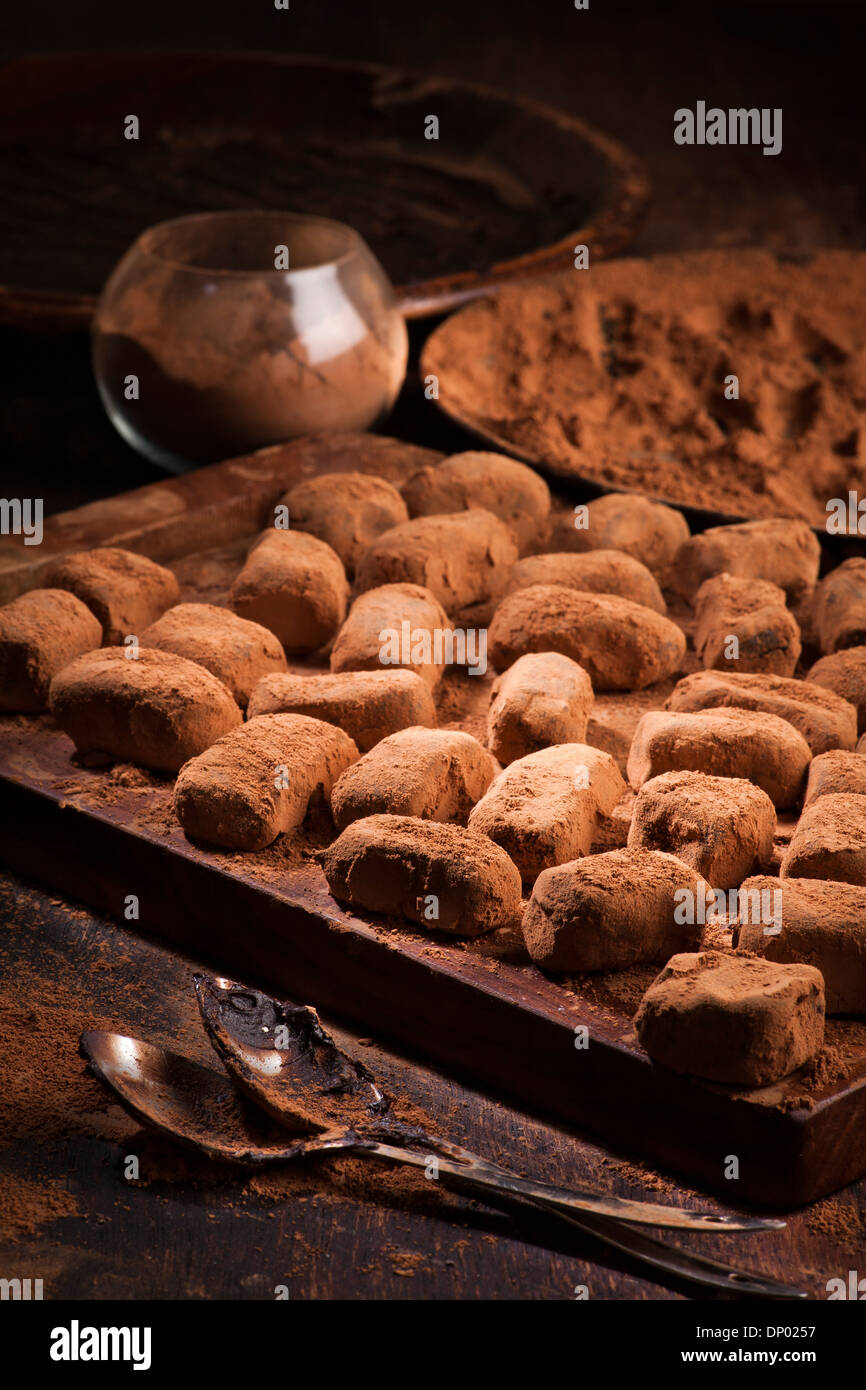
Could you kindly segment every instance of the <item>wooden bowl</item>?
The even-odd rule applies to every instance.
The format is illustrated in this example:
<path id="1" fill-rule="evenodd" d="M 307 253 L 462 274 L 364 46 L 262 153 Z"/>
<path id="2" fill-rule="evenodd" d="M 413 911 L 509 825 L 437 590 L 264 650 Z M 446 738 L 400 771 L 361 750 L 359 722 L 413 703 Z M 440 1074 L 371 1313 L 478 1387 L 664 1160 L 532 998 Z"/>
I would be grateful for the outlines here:
<path id="1" fill-rule="evenodd" d="M 348 223 L 361 233 L 397 285 L 407 318 L 441 313 L 504 283 L 571 265 L 576 243 L 589 243 L 595 259 L 617 252 L 632 239 L 648 199 L 648 180 L 638 160 L 614 140 L 564 113 L 470 84 L 406 74 L 376 66 L 281 55 L 100 53 L 15 59 L 0 66 L 0 171 L 4 192 L 0 235 L 0 319 L 63 328 L 86 326 L 95 295 L 124 251 L 146 226 L 191 211 L 262 207 L 323 215 Z M 139 119 L 139 139 L 125 139 L 124 120 L 131 113 Z M 441 139 L 424 138 L 428 115 L 439 117 Z"/>

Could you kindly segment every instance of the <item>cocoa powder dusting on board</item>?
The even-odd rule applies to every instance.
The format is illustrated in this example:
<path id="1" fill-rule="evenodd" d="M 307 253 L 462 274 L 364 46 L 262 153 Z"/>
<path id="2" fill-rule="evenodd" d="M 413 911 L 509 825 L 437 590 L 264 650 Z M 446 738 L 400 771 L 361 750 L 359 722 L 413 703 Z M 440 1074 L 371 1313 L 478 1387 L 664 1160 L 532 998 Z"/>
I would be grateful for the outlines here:
<path id="1" fill-rule="evenodd" d="M 117 1001 L 117 1017 L 96 1010 L 80 987 L 64 984 L 53 965 L 48 979 L 24 963 L 0 981 L 0 1073 L 4 1080 L 0 1109 L 0 1148 L 13 1152 L 24 1145 L 31 1154 L 65 1154 L 68 1143 L 86 1137 L 107 1140 L 115 1153 L 134 1152 L 139 1158 L 141 1178 L 123 1183 L 124 1190 L 149 1188 L 159 1194 L 177 1188 L 203 1190 L 218 1204 L 240 1212 L 249 1203 L 271 1207 L 290 1199 L 332 1203 L 366 1202 L 442 1214 L 459 1214 L 459 1199 L 425 1178 L 423 1171 L 355 1158 L 334 1158 L 254 1171 L 211 1161 L 161 1135 L 139 1128 L 88 1070 L 78 1053 L 78 1039 L 85 1029 L 117 1030 L 136 1007 L 123 995 L 137 992 L 136 978 L 116 974 L 122 951 L 117 944 L 105 963 Z M 14 1172 L 0 1177 L 0 1230 L 4 1241 L 13 1244 L 26 1239 L 60 1216 L 87 1216 L 65 1179 Z M 157 1038 L 217 1068 L 218 1064 L 206 1044 L 196 1010 L 191 1006 L 171 1038 Z M 435 1131 L 434 1121 L 413 1100 L 398 1091 L 393 1097 L 392 1114 L 403 1123 Z M 91 920 L 85 911 L 66 909 L 86 922 Z"/>
<path id="2" fill-rule="evenodd" d="M 14 1183 L 0 1182 L 0 1230 L 5 1241 L 14 1243 L 34 1235 L 44 1225 L 61 1217 L 78 1215 L 78 1207 L 74 1194 L 67 1189 L 62 1180 L 44 1179 L 29 1181 L 19 1177 Z"/>
<path id="3" fill-rule="evenodd" d="M 866 1237 L 866 1212 L 853 1203 L 831 1197 L 817 1203 L 812 1207 L 807 1218 L 808 1229 L 826 1236 L 836 1244 L 861 1251 Z"/>
<path id="4" fill-rule="evenodd" d="M 866 400 L 866 335 L 861 307 L 866 286 L 866 255 L 824 252 L 805 266 L 782 263 L 766 252 L 737 250 L 620 261 L 526 287 L 509 288 L 455 316 L 439 329 L 426 348 L 421 371 L 437 374 L 450 409 L 501 444 L 566 474 L 736 516 L 798 516 L 819 527 L 826 522 L 826 501 L 866 484 L 866 460 L 862 444 L 862 414 Z M 726 378 L 737 377 L 739 397 L 725 397 Z"/>
<path id="5" fill-rule="evenodd" d="M 103 1088 L 86 1070 L 77 1050 L 80 1033 L 88 1028 L 111 1028 L 115 1026 L 107 1017 L 95 1015 L 81 999 L 81 991 L 52 980 L 50 1000 L 44 996 L 44 982 L 20 969 L 13 978 L 4 979 L 0 985 L 0 1073 L 3 1077 L 2 1112 L 3 1119 L 0 1143 L 5 1145 L 26 1139 L 50 1144 L 84 1129 L 113 1138 L 121 1113 Z"/>

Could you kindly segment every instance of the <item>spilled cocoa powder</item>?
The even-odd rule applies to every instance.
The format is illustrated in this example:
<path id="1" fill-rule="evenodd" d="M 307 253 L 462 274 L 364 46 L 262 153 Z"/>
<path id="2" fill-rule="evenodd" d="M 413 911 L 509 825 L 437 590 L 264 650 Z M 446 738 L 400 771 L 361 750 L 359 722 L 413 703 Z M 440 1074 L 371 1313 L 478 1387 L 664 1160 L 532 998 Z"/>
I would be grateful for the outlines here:
<path id="1" fill-rule="evenodd" d="M 139 1157 L 141 1177 L 121 1183 L 124 1200 L 114 1204 L 130 1208 L 136 1189 L 149 1189 L 162 1199 L 174 1188 L 201 1190 L 219 1207 L 240 1215 L 249 1206 L 276 1207 L 285 1200 L 383 1205 L 460 1218 L 460 1199 L 425 1178 L 423 1171 L 363 1159 L 331 1157 L 278 1169 L 250 1170 L 213 1162 L 139 1126 L 88 1071 L 78 1052 L 78 1038 L 86 1029 L 124 1030 L 148 1036 L 150 1030 L 141 1022 L 140 984 L 119 936 L 85 948 L 88 969 L 85 987 L 73 976 L 69 984 L 61 977 L 68 960 L 46 943 L 38 964 L 20 960 L 0 977 L 0 1075 L 4 1076 L 0 1105 L 0 1240 L 10 1247 L 26 1241 L 59 1217 L 91 1215 L 71 1168 L 68 1180 L 62 1173 L 69 1161 L 69 1145 L 86 1138 L 103 1140 Z M 208 1046 L 190 993 L 187 1009 L 170 1023 L 170 1035 L 158 1024 L 155 1039 L 219 1070 L 219 1064 Z M 404 1124 L 437 1132 L 437 1123 L 395 1082 L 387 1059 L 377 1076 L 392 1099 L 391 1115 Z M 26 892 L 15 906 L 2 903 L 6 930 L 31 932 L 39 927 L 36 896 Z M 64 904 L 64 911 L 84 928 L 95 925 L 89 912 Z M 107 990 L 113 1002 L 110 1014 L 95 1006 L 93 997 Z M 20 1154 L 28 1154 L 26 1171 L 20 1171 Z"/>
<path id="2" fill-rule="evenodd" d="M 41 1179 L 37 1181 L 29 1181 L 19 1177 L 14 1184 L 0 1182 L 0 1227 L 4 1240 L 14 1243 L 32 1236 L 48 1223 L 61 1217 L 78 1215 L 79 1209 L 75 1196 L 64 1184 L 62 1180 Z"/>
<path id="3" fill-rule="evenodd" d="M 487 436 L 562 475 L 579 475 L 604 485 L 743 517 L 793 516 L 824 526 L 827 500 L 866 486 L 866 335 L 862 310 L 866 279 L 866 255 L 822 252 L 805 265 L 785 264 L 764 251 L 736 250 L 618 261 L 529 286 L 508 288 L 454 316 L 431 337 L 422 360 L 422 373 L 435 373 L 450 410 Z M 739 398 L 725 399 L 726 377 L 738 377 Z"/>

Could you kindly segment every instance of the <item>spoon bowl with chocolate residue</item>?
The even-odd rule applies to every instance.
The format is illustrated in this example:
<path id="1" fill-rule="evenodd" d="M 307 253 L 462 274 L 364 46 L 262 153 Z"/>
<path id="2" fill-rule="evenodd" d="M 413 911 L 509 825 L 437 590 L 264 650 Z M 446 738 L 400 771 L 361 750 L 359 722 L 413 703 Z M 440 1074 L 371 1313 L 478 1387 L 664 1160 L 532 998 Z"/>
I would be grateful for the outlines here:
<path id="1" fill-rule="evenodd" d="M 314 1009 L 289 1003 L 280 1003 L 263 994 L 228 981 L 197 974 L 192 977 L 202 1017 L 211 1044 L 240 1088 L 292 1133 L 305 1134 L 328 1131 L 336 1127 L 362 1128 L 387 1114 L 390 1104 L 362 1063 L 348 1059 L 322 1027 Z"/>
<path id="2" fill-rule="evenodd" d="M 97 1031 L 83 1033 L 79 1048 L 94 1074 L 107 1085 L 136 1120 L 204 1153 L 212 1159 L 253 1166 L 281 1163 L 333 1152 L 406 1164 L 430 1174 L 432 1163 L 438 1179 L 493 1206 L 543 1215 L 630 1255 L 643 1264 L 704 1287 L 770 1298 L 801 1298 L 804 1292 L 755 1273 L 742 1271 L 664 1243 L 635 1229 L 636 1224 L 733 1231 L 780 1228 L 785 1223 L 693 1213 L 616 1198 L 581 1196 L 519 1178 L 460 1149 L 402 1124 L 371 1118 L 369 1132 L 336 1127 L 291 1140 L 224 1075 L 178 1055 L 127 1036 Z M 309 1120 L 320 1124 L 330 1113 L 329 1094 L 349 1094 L 352 1107 L 381 1112 L 384 1099 L 367 1074 L 342 1054 L 318 1023 L 312 1010 L 300 1010 L 293 1023 L 288 1013 L 287 1053 L 300 1060 L 310 1083 Z M 227 982 L 209 982 L 207 1006 L 213 1026 L 222 1032 L 226 1054 L 243 1054 L 243 1066 L 252 1076 L 257 1052 L 274 1055 L 276 1048 L 252 1048 L 253 1018 L 270 1016 L 266 997 L 257 1000 L 255 991 L 234 991 Z M 239 1042 L 230 1042 L 230 1030 L 220 1028 L 219 1015 L 241 1019 Z M 305 1085 L 291 1086 L 290 1120 L 299 1124 L 298 1099 Z M 219 991 L 246 996 L 230 1004 Z M 274 1087 L 265 1085 L 268 1106 L 274 1105 Z M 383 1142 L 375 1137 L 376 1128 L 397 1143 Z"/>
<path id="3" fill-rule="evenodd" d="M 594 1211 L 646 1224 L 713 1230 L 779 1229 L 785 1224 L 775 1219 L 743 1218 L 686 1211 L 595 1194 L 567 1190 L 521 1178 L 444 1139 L 404 1123 L 391 1114 L 391 1102 L 367 1068 L 339 1049 L 312 1008 L 279 1002 L 262 993 L 227 980 L 196 973 L 193 980 L 205 1029 L 220 1059 L 246 1095 L 291 1131 L 332 1133 L 341 1125 L 352 1128 L 357 1134 L 411 1147 L 419 1147 L 458 1162 L 462 1173 L 494 1175 L 513 1184 L 510 1190 L 559 1202 L 564 1209 Z"/>

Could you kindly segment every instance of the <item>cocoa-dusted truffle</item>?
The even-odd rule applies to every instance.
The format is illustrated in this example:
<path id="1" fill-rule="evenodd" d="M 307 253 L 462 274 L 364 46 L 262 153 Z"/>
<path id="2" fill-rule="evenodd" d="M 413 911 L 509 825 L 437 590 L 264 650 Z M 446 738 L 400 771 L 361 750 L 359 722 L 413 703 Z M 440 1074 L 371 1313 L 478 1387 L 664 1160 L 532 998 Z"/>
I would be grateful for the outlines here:
<path id="1" fill-rule="evenodd" d="M 201 666 L 175 654 L 140 647 L 136 657 L 126 648 L 105 648 L 87 653 L 63 668 L 52 682 L 49 698 L 50 710 L 61 730 L 72 739 L 79 754 L 90 757 L 104 756 L 167 772 L 176 772 L 188 759 L 197 755 L 242 721 L 241 712 L 223 683 Z"/>
<path id="2" fill-rule="evenodd" d="M 266 627 L 239 617 L 229 609 L 201 603 L 185 603 L 170 609 L 141 635 L 141 643 L 146 647 L 172 652 L 198 663 L 223 681 L 239 705 L 245 709 L 255 684 L 266 674 L 286 671 L 285 653 L 277 637 Z"/>
<path id="3" fill-rule="evenodd" d="M 738 886 L 746 875 L 768 865 L 772 859 L 776 817 L 774 805 L 767 794 L 749 781 L 731 777 L 716 777 L 693 771 L 666 772 L 642 784 L 634 805 L 628 840 L 629 849 L 656 850 L 674 855 L 693 868 L 714 887 L 726 888 Z"/>
<path id="4" fill-rule="evenodd" d="M 706 709 L 734 707 L 775 715 L 786 720 L 804 736 L 814 755 L 836 748 L 853 748 L 856 740 L 856 712 L 852 705 L 833 692 L 800 680 L 768 674 L 702 671 L 686 676 L 677 683 L 666 703 L 666 708 L 673 711 L 694 712 Z"/>
<path id="5" fill-rule="evenodd" d="M 821 658 L 812 666 L 806 676 L 806 680 L 819 686 L 830 690 L 856 707 L 858 715 L 858 733 L 862 735 L 866 730 L 866 645 L 847 648 Z"/>
<path id="6" fill-rule="evenodd" d="M 322 647 L 333 637 L 345 617 L 348 588 L 342 562 L 329 545 L 306 532 L 270 528 L 257 539 L 229 592 L 229 605 L 239 616 L 262 625 L 275 634 L 287 652 L 295 654 L 311 653 Z"/>
<path id="7" fill-rule="evenodd" d="M 387 584 L 361 594 L 354 602 L 333 646 L 330 662 L 332 672 L 407 669 L 415 673 L 434 689 L 441 679 L 446 663 L 445 634 L 449 629 L 449 620 L 439 601 L 431 591 L 415 584 Z"/>
<path id="8" fill-rule="evenodd" d="M 429 685 L 413 671 L 397 667 L 373 671 L 348 671 L 322 675 L 277 674 L 263 677 L 254 689 L 248 708 L 248 718 L 271 713 L 294 713 L 308 715 L 337 725 L 350 735 L 362 752 L 367 752 L 382 739 L 404 728 L 415 726 L 435 728 L 437 720 L 435 707 Z"/>
<path id="9" fill-rule="evenodd" d="M 433 593 L 450 615 L 496 597 L 501 591 L 511 567 L 517 558 L 517 545 L 510 527 L 490 512 L 481 508 L 457 513 L 419 517 L 382 533 L 359 558 L 356 574 L 356 585 L 361 591 L 388 584 L 409 583 L 424 586 Z"/>
<path id="10" fill-rule="evenodd" d="M 745 955 L 710 951 L 673 956 L 645 993 L 634 1022 L 641 1045 L 654 1060 L 677 1072 L 692 1074 L 716 1082 L 747 1087 L 767 1086 L 796 1070 L 822 1049 L 824 1031 L 824 984 L 820 971 L 808 965 L 780 965 Z"/>
<path id="11" fill-rule="evenodd" d="M 678 592 L 690 601 L 705 581 L 715 575 L 726 572 L 736 577 L 768 581 L 783 589 L 790 600 L 797 601 L 814 588 L 818 579 L 820 547 L 817 537 L 806 522 L 790 518 L 773 518 L 711 528 L 690 537 L 679 549 L 673 567 L 673 583 Z"/>
<path id="12" fill-rule="evenodd" d="M 738 893 L 740 909 L 733 939 L 738 948 L 780 963 L 801 963 L 816 967 L 824 977 L 827 1013 L 866 1014 L 866 887 L 836 881 L 757 876 L 744 881 Z M 755 895 L 781 894 L 781 931 L 769 931 L 748 906 Z"/>
<path id="13" fill-rule="evenodd" d="M 491 660 L 498 672 L 506 669 L 521 656 L 534 652 L 554 651 L 570 657 L 586 669 L 595 689 L 639 690 L 679 671 L 687 648 L 684 633 L 676 624 L 649 608 L 615 596 L 580 592 L 558 585 L 534 585 L 506 596 L 497 608 L 489 630 L 488 647 Z"/>
<path id="14" fill-rule="evenodd" d="M 532 959 L 543 969 L 561 973 L 612 970 L 667 959 L 671 952 L 698 949 L 703 927 L 694 924 L 696 914 L 676 911 L 685 894 L 695 900 L 700 890 L 708 891 L 695 871 L 673 855 L 653 851 L 619 849 L 551 867 L 538 876 L 523 921 L 523 936 Z"/>
<path id="15" fill-rule="evenodd" d="M 657 581 L 647 566 L 632 556 L 618 550 L 594 550 L 583 553 L 556 552 L 529 556 L 517 562 L 510 572 L 506 589 L 508 593 L 537 584 L 556 584 L 581 591 L 617 595 L 665 614 L 667 606 Z"/>
<path id="16" fill-rule="evenodd" d="M 612 756 L 583 743 L 550 746 L 513 762 L 499 775 L 471 813 L 468 825 L 499 843 L 516 863 L 524 880 L 530 882 L 544 869 L 589 853 L 600 813 L 608 816 L 627 788 Z"/>
<path id="17" fill-rule="evenodd" d="M 787 721 L 770 714 L 759 714 L 734 707 L 689 713 L 650 711 L 639 720 L 626 764 L 629 781 L 635 789 L 663 772 L 693 770 L 716 776 L 745 778 L 764 790 L 779 810 L 793 805 L 799 798 L 812 753 L 804 737 Z"/>
<path id="18" fill-rule="evenodd" d="M 521 657 L 493 684 L 487 720 L 488 743 L 492 753 L 503 765 L 548 746 L 567 743 L 581 743 L 585 740 L 588 721 L 594 698 L 590 679 L 582 667 L 568 657 L 554 652 L 540 652 Z"/>
<path id="19" fill-rule="evenodd" d="M 689 527 L 680 511 L 637 494 L 610 493 L 591 502 L 577 514 L 569 514 L 555 528 L 551 548 L 581 552 L 592 550 L 620 550 L 641 561 L 657 576 L 665 576 L 679 549 L 689 536 Z M 586 521 L 586 526 L 575 526 L 575 520 Z"/>
<path id="20" fill-rule="evenodd" d="M 61 589 L 38 589 L 27 592 L 0 609 L 0 710 L 33 713 L 46 709 L 50 684 L 56 674 L 78 656 L 102 645 L 102 627 L 90 609 L 72 593 Z"/>
<path id="21" fill-rule="evenodd" d="M 521 905 L 520 875 L 506 853 L 484 836 L 451 824 L 383 814 L 356 821 L 349 825 L 322 855 L 322 863 L 331 893 L 338 901 L 393 917 L 402 917 L 423 927 L 469 937 L 519 925 Z"/>
<path id="22" fill-rule="evenodd" d="M 349 577 L 353 577 L 359 555 L 384 531 L 409 519 L 409 514 L 400 493 L 385 479 L 373 474 L 350 472 L 335 472 L 303 481 L 282 496 L 278 503 L 288 508 L 290 527 L 313 535 L 328 544 L 339 556 Z"/>
<path id="23" fill-rule="evenodd" d="M 696 628 L 693 642 L 704 667 L 743 673 L 762 672 L 792 677 L 801 653 L 801 637 L 798 623 L 786 606 L 784 591 L 776 585 L 762 580 L 736 577 L 725 572 L 706 580 L 701 586 L 695 598 Z"/>
<path id="24" fill-rule="evenodd" d="M 470 811 L 494 779 L 495 768 L 491 756 L 476 739 L 464 732 L 415 727 L 405 729 L 388 737 L 342 774 L 331 795 L 331 808 L 336 826 L 341 829 L 351 822 L 371 815 L 384 813 L 465 824 Z"/>
<path id="25" fill-rule="evenodd" d="M 815 596 L 814 621 L 821 649 L 824 654 L 831 654 L 846 648 L 859 647 L 866 643 L 866 558 L 855 557 L 845 561 L 825 576 L 818 586 Z"/>
<path id="26" fill-rule="evenodd" d="M 863 753 L 834 749 L 814 757 L 810 765 L 803 805 L 804 809 L 820 798 L 827 795 L 852 793 L 858 795 L 866 795 L 866 757 Z"/>
<path id="27" fill-rule="evenodd" d="M 257 850 L 269 845 L 279 835 L 295 829 L 304 819 L 312 796 L 319 790 L 327 797 L 340 774 L 359 757 L 355 743 L 336 726 L 301 715 L 281 714 L 253 718 L 183 765 L 177 780 L 174 803 L 176 816 L 188 836 L 205 843 L 235 850 Z"/>
<path id="28" fill-rule="evenodd" d="M 534 470 L 505 455 L 482 451 L 469 451 L 448 457 L 441 464 L 422 468 L 402 485 L 401 491 L 412 518 L 480 508 L 492 513 L 510 526 L 516 537 L 521 553 L 545 538 L 549 526 L 550 496 L 546 483 Z"/>
<path id="29" fill-rule="evenodd" d="M 140 636 L 165 610 L 179 601 L 179 586 L 172 571 L 139 554 L 118 548 L 108 547 L 68 554 L 52 569 L 46 580 L 46 586 L 70 591 L 86 604 L 102 625 L 104 644 L 108 647 L 122 644 L 127 636 Z"/>
<path id="30" fill-rule="evenodd" d="M 866 795 L 848 793 L 826 794 L 812 802 L 802 813 L 781 863 L 780 872 L 781 877 L 839 880 L 866 887 Z"/>

